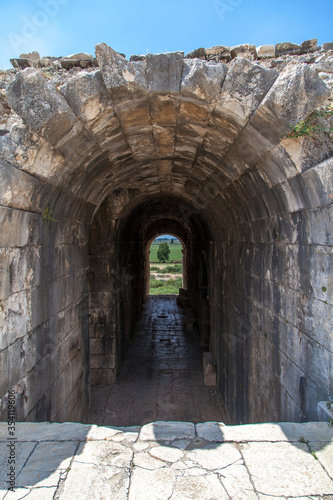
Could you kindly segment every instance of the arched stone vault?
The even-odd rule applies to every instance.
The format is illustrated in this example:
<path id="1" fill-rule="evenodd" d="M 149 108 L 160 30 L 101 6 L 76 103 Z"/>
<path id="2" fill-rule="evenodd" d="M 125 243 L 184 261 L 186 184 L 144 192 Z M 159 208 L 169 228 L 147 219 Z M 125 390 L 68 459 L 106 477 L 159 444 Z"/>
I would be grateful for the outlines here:
<path id="1" fill-rule="evenodd" d="M 0 138 L 1 152 L 1 313 L 2 317 L 1 371 L 9 375 L 1 378 L 0 397 L 13 387 L 18 391 L 18 418 L 32 420 L 84 420 L 87 414 L 90 372 L 94 382 L 113 383 L 145 295 L 147 243 L 161 227 L 181 237 L 185 244 L 188 295 L 197 315 L 198 328 L 216 358 L 218 369 L 218 387 L 232 422 L 316 418 L 316 403 L 332 394 L 332 339 L 330 329 L 330 246 L 331 161 L 317 150 L 311 163 L 305 158 L 303 145 L 297 147 L 286 137 L 292 126 L 305 119 L 329 97 L 329 88 L 307 64 L 290 64 L 280 73 L 275 69 L 266 69 L 243 58 L 235 58 L 229 65 L 184 58 L 183 53 L 148 54 L 144 61 L 129 62 L 103 43 L 95 47 L 99 69 L 81 72 L 57 88 L 31 67 L 18 73 L 6 92 L 9 105 L 20 117 L 10 133 Z M 203 285 L 198 268 L 207 275 Z M 207 309 L 210 315 L 207 334 Z"/>

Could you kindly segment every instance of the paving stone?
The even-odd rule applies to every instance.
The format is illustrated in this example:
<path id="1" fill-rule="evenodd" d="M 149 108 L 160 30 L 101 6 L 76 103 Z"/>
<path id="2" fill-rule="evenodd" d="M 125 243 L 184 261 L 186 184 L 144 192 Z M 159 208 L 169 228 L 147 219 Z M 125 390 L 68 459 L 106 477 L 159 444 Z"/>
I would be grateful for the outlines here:
<path id="1" fill-rule="evenodd" d="M 281 443 L 272 444 L 268 443 L 252 443 L 246 444 L 242 452 L 245 462 L 257 491 L 265 495 L 287 496 L 325 495 L 329 495 L 333 494 L 333 483 L 320 464 L 310 453 L 306 444 L 298 443 Z"/>
<path id="2" fill-rule="evenodd" d="M 231 464 L 242 460 L 241 454 L 233 444 L 223 443 L 224 444 L 215 445 L 211 444 L 206 446 L 201 449 L 195 449 L 187 454 L 187 458 L 194 462 L 198 464 L 205 469 L 210 470 L 216 470 L 224 468 Z"/>
<path id="3" fill-rule="evenodd" d="M 308 444 L 312 452 L 314 452 L 319 461 L 333 481 L 333 443 L 332 441 L 325 443 L 320 442 L 309 442 Z"/>
<path id="4" fill-rule="evenodd" d="M 133 449 L 138 452 L 142 451 L 148 448 L 149 446 L 149 444 L 145 442 L 141 443 L 143 442 L 138 442 L 133 445 Z"/>
<path id="5" fill-rule="evenodd" d="M 185 450 L 190 443 L 190 441 L 188 440 L 180 440 L 172 443 L 172 446 L 176 447 L 182 450 Z"/>
<path id="6" fill-rule="evenodd" d="M 145 425 L 142 429 L 140 435 L 140 440 L 147 441 L 169 441 L 178 440 L 183 438 L 186 439 L 186 438 L 191 439 L 195 437 L 195 428 L 193 423 L 187 422 L 155 422 Z"/>
<path id="7" fill-rule="evenodd" d="M 112 439 L 112 441 L 119 442 L 126 440 L 126 441 L 130 442 L 135 443 L 138 437 L 139 433 L 135 432 L 122 432 L 124 433 L 119 433 L 115 435 Z"/>
<path id="8" fill-rule="evenodd" d="M 132 474 L 128 500 L 164 500 L 171 497 L 175 482 L 175 474 L 172 470 L 165 468 L 157 470 L 146 470 L 136 467 L 135 467 Z M 149 483 L 149 488 L 146 487 Z"/>
<path id="9" fill-rule="evenodd" d="M 253 441 L 299 441 L 302 434 L 300 424 L 275 424 L 266 423 L 262 424 L 251 424 L 243 426 L 228 426 L 224 431 L 224 441 L 232 441 L 241 442 L 246 440 Z M 244 435 L 248 436 L 246 439 Z"/>
<path id="10" fill-rule="evenodd" d="M 152 448 L 149 452 L 150 455 L 155 458 L 162 461 L 172 463 L 176 462 L 182 458 L 183 456 L 183 452 L 179 450 L 170 447 L 166 447 L 160 446 L 162 447 L 156 447 Z"/>
<path id="11" fill-rule="evenodd" d="M 133 463 L 135 464 L 133 465 L 149 470 L 153 470 L 164 467 L 166 464 L 159 460 L 151 456 L 149 452 L 145 451 L 140 453 L 135 454 Z"/>
<path id="12" fill-rule="evenodd" d="M 326 422 L 308 422 L 303 424 L 299 424 L 299 432 L 302 432 L 302 436 L 304 436 L 305 440 L 310 441 L 319 441 L 324 442 L 333 441 L 333 427 L 330 423 Z M 287 424 L 282 423 L 281 426 L 285 430 Z M 287 435 L 289 430 L 286 430 Z M 289 424 L 292 425 L 298 425 L 296 424 Z"/>
<path id="13" fill-rule="evenodd" d="M 216 475 L 210 474 L 210 475 L 195 477 L 177 477 L 176 483 L 171 499 L 180 500 L 222 500 L 230 498 Z"/>
<path id="14" fill-rule="evenodd" d="M 17 478 L 16 484 L 20 487 L 44 487 L 57 486 L 61 475 L 68 468 L 78 446 L 79 442 L 44 442 L 38 444 L 27 462 Z"/>
<path id="15" fill-rule="evenodd" d="M 90 500 L 93 498 L 97 500 L 108 500 L 112 499 L 119 500 L 127 500 L 127 496 L 129 484 L 129 470 L 118 467 L 85 463 L 73 462 L 71 469 L 68 474 L 63 491 L 59 494 L 59 500 L 72 500 L 75 498 L 80 498 L 80 500 Z"/>
<path id="16" fill-rule="evenodd" d="M 94 426 L 74 423 L 64 423 L 60 424 L 56 423 L 40 423 L 18 422 L 16 425 L 15 435 L 19 441 L 50 441 L 50 439 L 59 441 L 76 440 L 85 440 L 90 432 L 94 432 L 94 427 L 97 433 L 101 433 L 108 432 L 112 434 L 112 430 L 108 431 Z M 8 429 L 0 425 L 0 441 L 6 441 L 8 436 Z"/>
<path id="17" fill-rule="evenodd" d="M 185 473 L 187 470 L 187 465 L 185 463 L 181 462 L 176 462 L 171 465 L 171 469 L 175 470 L 176 471 L 183 471 Z"/>
<path id="18" fill-rule="evenodd" d="M 190 476 L 190 477 L 194 476 L 196 477 L 204 475 L 207 475 L 207 470 L 199 467 L 196 463 L 191 461 L 187 459 L 185 459 L 183 463 L 184 467 L 183 472 L 181 472 L 181 475 L 185 477 Z M 173 468 L 177 468 L 174 466 L 178 466 L 182 464 L 180 463 L 174 465 Z"/>
<path id="19" fill-rule="evenodd" d="M 112 446 L 109 442 L 101 441 L 88 441 L 80 445 L 76 454 L 74 461 L 80 463 L 89 463 L 98 466 L 98 465 L 113 466 L 125 468 L 129 466 L 133 456 L 132 450 L 118 443 L 112 443 Z"/>
<path id="20" fill-rule="evenodd" d="M 29 489 L 23 488 L 19 488 L 15 489 L 15 492 L 8 492 L 4 498 L 7 500 L 19 500 L 23 499 L 36 500 L 53 500 L 57 489 L 56 487 L 50 488 L 52 487 L 42 487 L 40 488 Z"/>
<path id="21" fill-rule="evenodd" d="M 38 443 L 25 443 L 17 442 L 15 445 L 15 456 L 16 478 L 17 478 L 25 463 L 34 449 Z M 7 474 L 10 472 L 8 463 L 10 450 L 7 445 L 9 441 L 0 444 L 0 490 L 5 490 L 8 488 L 7 479 Z M 7 425 L 2 424 L 0 427 L 6 430 L 8 436 L 8 429 Z"/>
<path id="22" fill-rule="evenodd" d="M 235 463 L 237 464 L 232 464 L 219 472 L 220 479 L 224 487 L 228 493 L 231 498 L 253 500 L 257 499 L 257 495 L 255 491 L 246 467 L 240 463 Z"/>
<path id="23" fill-rule="evenodd" d="M 94 427 L 92 434 L 79 444 L 73 440 L 61 441 L 52 440 L 52 428 L 55 437 L 59 439 L 59 424 L 46 425 L 49 440 L 45 442 L 42 434 L 40 443 L 30 442 L 16 444 L 21 465 L 26 464 L 17 478 L 17 492 L 8 494 L 4 484 L 0 493 L 0 498 L 20 499 L 26 495 L 32 499 L 46 499 L 53 498 L 60 477 L 62 481 L 58 494 L 61 500 L 70 500 L 78 495 L 80 499 L 127 499 L 130 483 L 131 487 L 129 498 L 136 499 L 226 498 L 244 499 L 267 498 L 290 498 L 302 500 L 333 495 L 333 482 L 329 475 L 333 475 L 333 441 L 328 434 L 329 426 L 325 422 L 262 424 L 239 426 L 219 426 L 219 422 L 208 422 L 196 425 L 197 433 L 186 439 L 180 439 L 167 446 L 151 435 L 151 425 L 148 441 L 138 439 L 134 444 L 128 439 L 124 439 L 126 435 L 137 437 L 139 427 L 115 429 Z M 163 423 L 163 437 L 174 435 L 180 423 L 187 429 L 186 422 L 156 422 L 159 428 Z M 227 439 L 235 439 L 236 443 L 211 441 L 209 445 L 206 438 L 215 439 L 217 428 L 222 430 Z M 317 428 L 319 439 L 308 443 L 299 442 L 300 433 L 314 436 Z M 73 435 L 78 435 L 82 430 L 81 424 L 72 424 Z M 1 471 L 2 478 L 6 467 L 4 455 Z M 177 445 L 186 446 L 190 451 L 179 449 Z M 6 428 L 6 423 L 1 423 L 0 430 Z M 322 440 L 326 430 L 326 442 Z M 108 434 L 111 429 L 117 433 Z M 2 441 L 1 446 L 5 447 L 6 443 Z"/>

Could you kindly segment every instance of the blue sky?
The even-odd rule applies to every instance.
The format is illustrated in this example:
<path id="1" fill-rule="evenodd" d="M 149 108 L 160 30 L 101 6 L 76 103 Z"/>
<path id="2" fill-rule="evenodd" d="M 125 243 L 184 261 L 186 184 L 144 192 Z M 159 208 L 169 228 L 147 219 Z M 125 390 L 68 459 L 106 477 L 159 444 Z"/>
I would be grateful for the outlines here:
<path id="1" fill-rule="evenodd" d="M 10 68 L 9 57 L 18 57 L 20 53 L 37 50 L 43 55 L 65 56 L 77 52 L 85 52 L 94 53 L 94 43 L 104 42 L 126 55 L 180 50 L 186 52 L 199 47 L 208 47 L 221 44 L 233 46 L 242 43 L 249 43 L 257 45 L 289 41 L 300 44 L 304 39 L 317 38 L 319 44 L 333 40 L 333 0 L 319 0 L 315 2 L 308 0 L 281 0 L 277 2 L 258 0 L 146 0 L 137 1 L 128 0 L 32 0 L 8 2 L 8 0 L 0 0 L 0 32 L 1 42 L 0 69 Z"/>

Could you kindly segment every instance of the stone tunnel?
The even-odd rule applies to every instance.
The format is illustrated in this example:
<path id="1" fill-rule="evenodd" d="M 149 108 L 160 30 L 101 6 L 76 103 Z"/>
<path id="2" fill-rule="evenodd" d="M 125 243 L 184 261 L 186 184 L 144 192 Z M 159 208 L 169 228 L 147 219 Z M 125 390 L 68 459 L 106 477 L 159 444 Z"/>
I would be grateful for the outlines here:
<path id="1" fill-rule="evenodd" d="M 182 52 L 146 55 L 142 60 L 130 62 L 103 43 L 96 46 L 97 67 L 82 71 L 62 82 L 53 82 L 33 67 L 18 72 L 6 88 L 6 99 L 17 120 L 0 139 L 0 218 L 1 326 L 0 352 L 2 420 L 6 420 L 6 397 L 11 389 L 17 392 L 17 419 L 23 421 L 87 421 L 90 385 L 115 383 L 136 323 L 149 289 L 149 244 L 159 234 L 173 234 L 183 242 L 185 288 L 194 313 L 202 345 L 213 354 L 217 365 L 217 387 L 231 423 L 317 420 L 317 402 L 333 398 L 331 313 L 332 307 L 331 249 L 332 149 L 324 139 L 316 142 L 304 137 L 297 142 L 288 136 L 292 128 L 326 103 L 331 90 L 309 64 L 289 63 L 281 72 L 238 56 L 228 64 L 185 58 Z"/>

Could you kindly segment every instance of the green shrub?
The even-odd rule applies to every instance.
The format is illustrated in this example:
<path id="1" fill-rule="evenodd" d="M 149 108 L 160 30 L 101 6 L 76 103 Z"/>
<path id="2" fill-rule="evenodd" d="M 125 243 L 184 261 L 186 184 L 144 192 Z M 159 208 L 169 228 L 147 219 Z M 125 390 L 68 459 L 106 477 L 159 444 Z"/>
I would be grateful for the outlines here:
<path id="1" fill-rule="evenodd" d="M 150 288 L 156 288 L 164 286 L 165 282 L 161 280 L 151 279 L 150 284 Z"/>
<path id="2" fill-rule="evenodd" d="M 168 265 L 164 268 L 159 269 L 157 268 L 151 267 L 151 270 L 155 270 L 162 274 L 183 273 L 182 272 L 182 264 L 176 264 L 172 265 Z"/>

